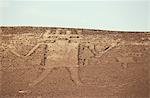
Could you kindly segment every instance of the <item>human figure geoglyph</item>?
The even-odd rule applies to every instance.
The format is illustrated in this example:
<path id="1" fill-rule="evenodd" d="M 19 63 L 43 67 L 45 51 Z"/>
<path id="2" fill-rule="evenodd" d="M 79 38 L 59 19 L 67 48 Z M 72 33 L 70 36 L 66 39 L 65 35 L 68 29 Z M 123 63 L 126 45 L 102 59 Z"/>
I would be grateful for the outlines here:
<path id="1" fill-rule="evenodd" d="M 76 85 L 82 85 L 82 84 L 79 77 L 78 70 L 79 69 L 78 56 L 79 43 L 77 42 L 71 42 L 69 39 L 69 37 L 73 36 L 70 31 L 67 31 L 65 35 L 63 33 L 61 36 L 60 31 L 61 30 L 57 30 L 56 33 L 51 35 L 48 31 L 43 34 L 43 42 L 38 43 L 35 47 L 32 48 L 26 56 L 27 57 L 29 56 L 36 51 L 37 48 L 41 45 L 46 45 L 46 47 L 44 51 L 45 57 L 43 62 L 44 66 L 43 66 L 45 70 L 39 76 L 39 77 L 29 84 L 29 87 L 32 87 L 39 83 L 50 73 L 53 68 L 62 67 L 63 67 L 67 68 L 70 72 L 71 78 Z M 49 38 L 53 38 L 52 39 L 51 41 L 47 41 L 51 39 Z M 78 36 L 76 35 L 75 35 L 76 37 Z"/>
<path id="2" fill-rule="evenodd" d="M 104 54 L 108 52 L 115 47 L 119 45 L 124 45 L 124 42 L 120 43 L 121 41 L 120 39 L 116 40 L 115 40 L 112 38 L 99 38 L 97 43 L 96 41 L 95 43 L 95 39 L 92 41 L 88 39 L 88 40 L 83 39 L 82 41 L 78 39 L 80 39 L 80 34 L 74 34 L 70 33 L 73 31 L 69 30 L 66 30 L 62 35 L 62 31 L 64 30 L 58 29 L 54 32 L 52 34 L 50 30 L 48 30 L 42 34 L 40 41 L 24 56 L 21 55 L 15 51 L 17 49 L 11 49 L 14 48 L 10 45 L 4 43 L 0 43 L 0 48 L 4 49 L 4 50 L 12 52 L 15 55 L 19 57 L 25 58 L 29 58 L 27 57 L 30 56 L 42 45 L 45 45 L 44 52 L 44 58 L 42 62 L 43 66 L 40 66 L 44 69 L 42 73 L 34 80 L 30 83 L 29 82 L 29 87 L 33 87 L 44 80 L 49 73 L 54 69 L 52 68 L 64 67 L 69 70 L 71 74 L 70 75 L 72 81 L 77 85 L 83 85 L 83 84 L 80 79 L 79 74 L 79 51 L 79 46 L 84 43 L 84 47 L 90 50 L 94 55 L 94 57 L 98 57 L 99 58 L 103 56 Z M 129 44 L 138 45 L 149 45 L 149 43 L 133 43 L 129 42 Z M 27 91 L 25 91 L 20 91 L 20 93 L 23 93 Z M 88 58 L 88 53 L 85 53 L 86 55 Z M 122 60 L 119 59 L 119 61 L 124 61 L 124 59 Z M 71 38 L 74 38 L 72 41 Z M 126 43 L 128 44 L 127 41 Z"/>
<path id="3" fill-rule="evenodd" d="M 52 34 L 49 30 L 43 33 L 42 38 L 39 43 L 32 48 L 27 54 L 25 57 L 32 55 L 41 45 L 45 45 L 46 47 L 44 51 L 44 59 L 42 63 L 45 66 L 40 66 L 44 68 L 44 70 L 39 76 L 39 77 L 29 84 L 29 87 L 33 87 L 39 83 L 44 79 L 45 79 L 48 74 L 50 73 L 53 68 L 59 67 L 63 67 L 67 68 L 70 72 L 71 80 L 77 85 L 83 85 L 80 79 L 78 71 L 79 69 L 79 63 L 78 59 L 79 53 L 79 46 L 80 42 L 78 38 L 80 38 L 81 37 L 77 34 L 71 34 L 71 31 L 66 31 L 66 33 L 65 34 L 61 34 L 61 30 L 57 29 L 56 32 Z M 99 58 L 101 56 L 109 50 L 116 45 L 112 45 L 104 52 L 96 53 L 95 48 L 93 44 L 94 43 L 86 43 L 85 46 L 87 46 L 90 51 L 94 54 L 99 54 Z M 10 51 L 13 53 L 17 56 L 19 57 L 23 57 L 25 56 L 22 56 L 16 52 L 14 51 Z M 25 92 L 27 91 L 20 91 L 20 93 Z M 70 40 L 71 38 L 75 38 L 74 40 Z M 78 40 L 75 40 L 76 39 Z"/>

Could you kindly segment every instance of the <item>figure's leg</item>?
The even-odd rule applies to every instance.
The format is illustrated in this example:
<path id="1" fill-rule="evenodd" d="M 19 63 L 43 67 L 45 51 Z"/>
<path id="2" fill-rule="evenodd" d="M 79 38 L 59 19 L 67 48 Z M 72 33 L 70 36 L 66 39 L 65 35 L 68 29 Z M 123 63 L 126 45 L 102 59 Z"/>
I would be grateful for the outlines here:
<path id="1" fill-rule="evenodd" d="M 41 74 L 40 76 L 39 74 L 39 77 L 31 83 L 30 82 L 29 87 L 33 87 L 39 83 L 45 78 L 46 78 L 46 76 L 50 73 L 53 68 L 45 68 L 45 69 Z"/>
<path id="2" fill-rule="evenodd" d="M 38 78 L 29 84 L 29 88 L 28 86 L 27 88 L 23 90 L 19 90 L 18 93 L 23 94 L 28 94 L 32 92 L 32 90 L 31 89 L 36 85 L 39 83 L 51 72 L 52 68 L 48 68 L 44 69 L 41 69 L 45 71 L 41 72 L 41 73 Z"/>
<path id="3" fill-rule="evenodd" d="M 79 74 L 79 68 L 77 67 L 69 67 L 69 70 L 71 74 L 70 73 L 72 81 L 77 85 L 83 85 L 80 79 Z"/>

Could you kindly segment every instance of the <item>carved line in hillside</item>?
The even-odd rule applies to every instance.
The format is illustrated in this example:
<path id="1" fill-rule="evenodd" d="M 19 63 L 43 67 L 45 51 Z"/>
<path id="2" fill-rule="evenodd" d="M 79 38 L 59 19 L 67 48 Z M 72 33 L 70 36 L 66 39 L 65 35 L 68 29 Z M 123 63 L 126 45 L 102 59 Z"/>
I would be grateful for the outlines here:
<path id="1" fill-rule="evenodd" d="M 95 57 L 101 57 L 106 53 L 113 49 L 113 48 L 118 46 L 121 45 L 129 44 L 134 45 L 150 45 L 147 43 L 127 43 L 129 42 L 123 43 L 125 42 L 121 43 L 120 44 L 120 40 L 116 40 L 107 38 L 107 37 L 100 40 L 100 42 L 96 44 L 94 43 L 96 42 L 89 42 L 91 41 L 86 42 L 82 42 L 79 40 L 83 39 L 84 41 L 84 39 L 78 35 L 71 34 L 71 32 L 70 31 L 65 33 L 64 36 L 62 33 L 58 32 L 57 32 L 54 34 L 52 34 L 48 31 L 41 36 L 40 37 L 42 38 L 41 42 L 36 45 L 26 56 L 26 57 L 29 56 L 36 51 L 37 48 L 42 44 L 46 45 L 44 53 L 44 60 L 43 62 L 45 70 L 39 77 L 30 84 L 28 85 L 31 87 L 32 87 L 42 81 L 51 71 L 54 67 L 65 67 L 69 68 L 69 70 L 71 74 L 71 78 L 74 82 L 75 84 L 80 85 L 82 84 L 79 77 L 78 72 L 79 63 L 80 55 L 84 54 L 81 51 L 89 50 L 88 51 Z M 69 66 L 69 67 L 65 65 L 68 65 L 68 63 L 64 64 L 64 66 L 58 66 L 54 64 L 54 66 L 49 66 L 47 62 L 49 60 L 57 60 L 53 63 L 59 62 L 61 58 L 57 58 L 63 56 L 59 54 L 60 51 L 63 55 L 64 56 L 63 60 L 67 59 L 68 61 L 68 58 L 64 58 L 67 57 L 66 52 L 68 52 L 68 50 L 72 52 L 69 53 L 73 52 L 77 53 L 68 57 L 72 57 L 76 58 L 71 60 L 71 61 L 75 61 L 74 65 Z M 58 51 L 57 52 L 56 54 L 51 57 L 49 56 L 51 55 L 47 55 L 47 52 L 53 50 L 55 50 L 52 52 Z M 82 62 L 84 66 L 87 58 L 88 59 L 89 59 L 88 55 L 85 56 L 81 58 L 84 58 Z M 13 51 L 10 51 L 17 56 L 22 57 L 17 52 Z M 6 49 L 10 50 L 9 47 L 8 48 L 6 44 Z M 96 49 L 97 47 L 99 50 L 98 52 Z M 4 44 L 4 48 L 5 47 L 4 43 L 2 46 L 2 48 Z M 72 51 L 69 49 L 72 48 Z M 57 49 L 61 49 L 59 50 L 57 51 Z M 121 60 L 119 59 L 119 61 L 123 61 Z M 50 57 L 49 59 L 47 58 Z M 12 48 L 11 46 L 10 48 Z M 75 40 L 77 41 L 74 41 Z M 99 44 L 99 47 L 98 45 Z M 80 52 L 80 54 L 79 53 Z"/>
<path id="2" fill-rule="evenodd" d="M 105 44 L 105 43 L 97 43 L 99 44 L 98 47 L 99 48 L 104 48 L 102 49 L 96 49 L 97 45 L 94 43 L 89 42 L 81 43 L 83 42 L 79 40 L 83 39 L 84 41 L 84 38 L 79 38 L 82 37 L 76 34 L 78 33 L 72 34 L 72 32 L 71 31 L 63 32 L 64 33 L 60 32 L 63 30 L 59 29 L 55 31 L 48 30 L 44 33 L 40 35 L 42 36 L 39 37 L 43 37 L 43 35 L 44 35 L 46 39 L 42 40 L 44 39 L 40 40 L 42 42 L 43 40 L 43 43 L 55 43 L 56 40 L 68 40 L 68 42 L 70 42 L 72 38 L 73 40 L 77 39 L 77 41 L 75 42 L 77 42 L 82 46 L 90 51 L 91 51 L 91 52 L 94 56 L 95 57 L 100 57 L 113 47 L 113 46 Z M 149 43 L 145 43 L 127 42 L 124 41 L 120 42 L 118 41 L 117 44 L 119 42 L 119 45 L 149 45 Z M 105 38 L 102 39 L 98 39 L 101 40 L 102 40 L 101 42 L 103 42 L 103 40 L 103 39 L 107 40 L 108 42 L 107 43 L 112 43 L 112 45 L 117 43 L 116 42 L 113 42 L 109 41 L 111 39 L 107 38 L 105 39 Z M 13 49 L 13 51 L 11 46 L 8 47 L 11 49 L 8 49 L 12 51 L 11 52 L 18 56 L 21 56 L 18 54 L 14 51 L 16 49 Z M 1 44 L 2 48 L 6 48 L 8 46 L 4 44 L 2 44 L 2 45 Z M 83 59 L 83 66 L 85 63 L 85 59 Z M 26 34 L 29 35 L 27 36 L 32 35 L 33 38 L 33 34 Z M 98 50 L 103 50 L 101 51 L 96 51 Z M 80 58 L 80 53 L 79 56 Z M 96 55 L 99 54 L 98 56 Z M 81 45 L 82 44 L 84 45 Z M 100 46 L 102 47 L 99 47 Z M 3 46 L 4 45 L 4 47 Z"/>

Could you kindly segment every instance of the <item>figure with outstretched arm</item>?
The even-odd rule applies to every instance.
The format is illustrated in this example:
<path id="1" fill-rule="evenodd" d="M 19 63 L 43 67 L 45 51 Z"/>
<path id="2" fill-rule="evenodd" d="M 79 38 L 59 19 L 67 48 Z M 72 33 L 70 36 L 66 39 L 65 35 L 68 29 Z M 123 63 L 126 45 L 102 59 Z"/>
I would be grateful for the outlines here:
<path id="1" fill-rule="evenodd" d="M 97 55 L 94 57 L 102 57 L 102 56 L 110 51 L 116 47 L 120 45 L 120 42 L 119 42 L 115 41 L 117 42 L 112 43 L 104 48 L 103 51 L 102 51 Z"/>
<path id="2" fill-rule="evenodd" d="M 14 54 L 15 56 L 19 57 L 23 57 L 25 56 L 21 55 L 15 51 L 15 50 L 12 46 L 4 44 L 2 44 L 1 48 L 4 50 L 6 50 Z"/>
<path id="3" fill-rule="evenodd" d="M 26 56 L 30 56 L 33 52 L 34 53 L 37 48 L 41 45 L 43 44 L 41 43 L 39 43 L 31 49 Z"/>
<path id="4" fill-rule="evenodd" d="M 47 45 L 48 43 L 46 42 L 54 42 L 52 41 L 51 41 L 47 38 L 48 34 L 46 33 L 43 35 L 44 39 L 39 40 L 39 43 L 32 48 L 28 53 L 26 56 L 26 57 L 29 56 L 36 51 L 36 49 L 40 47 L 42 45 Z"/>
<path id="5" fill-rule="evenodd" d="M 86 46 L 89 50 L 93 53 L 94 57 L 98 57 L 99 58 L 103 56 L 105 54 L 111 50 L 115 47 L 119 46 L 120 44 L 119 39 L 118 41 L 108 44 L 110 45 L 101 46 L 101 44 L 98 44 L 103 48 L 98 50 L 100 51 L 97 51 L 96 46 L 96 44 L 92 43 L 87 43 Z"/>
<path id="6" fill-rule="evenodd" d="M 13 50 L 9 50 L 10 52 L 19 57 L 24 57 L 18 53 L 17 52 Z"/>
<path id="7" fill-rule="evenodd" d="M 41 42 L 34 46 L 26 55 L 26 57 L 30 56 L 33 53 L 43 44 L 47 46 L 44 49 L 44 57 L 41 58 L 44 59 L 42 63 L 44 68 L 44 70 L 42 72 L 36 79 L 29 83 L 29 89 L 25 90 L 20 90 L 19 93 L 26 93 L 30 92 L 30 89 L 34 87 L 34 86 L 38 84 L 47 77 L 50 72 L 55 68 L 58 68 L 63 67 L 67 69 L 70 73 L 70 78 L 74 83 L 75 85 L 79 86 L 83 85 L 80 79 L 79 74 L 79 70 L 78 55 L 79 43 L 74 42 L 70 42 L 69 39 L 65 39 L 70 35 L 62 35 L 64 36 L 57 34 L 59 35 L 55 34 L 60 38 L 54 39 L 48 39 L 50 35 L 45 32 L 43 36 L 43 39 L 41 39 Z"/>

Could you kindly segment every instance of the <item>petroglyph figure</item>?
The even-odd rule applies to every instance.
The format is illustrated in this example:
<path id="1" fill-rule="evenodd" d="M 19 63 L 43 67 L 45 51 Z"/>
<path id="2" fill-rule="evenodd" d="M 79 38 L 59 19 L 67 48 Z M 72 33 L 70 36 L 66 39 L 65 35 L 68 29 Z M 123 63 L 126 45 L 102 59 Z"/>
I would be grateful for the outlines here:
<path id="1" fill-rule="evenodd" d="M 77 42 L 71 42 L 70 37 L 77 37 L 78 39 L 78 35 L 72 35 L 70 31 L 67 31 L 66 34 L 61 34 L 61 31 L 59 30 L 57 30 L 55 34 L 50 34 L 52 33 L 48 31 L 43 34 L 43 42 L 39 43 L 32 49 L 29 52 L 26 56 L 27 57 L 29 56 L 36 51 L 37 48 L 41 45 L 46 45 L 44 53 L 44 59 L 43 63 L 44 65 L 44 69 L 45 69 L 38 78 L 29 84 L 30 87 L 32 87 L 39 83 L 51 72 L 53 68 L 63 67 L 67 68 L 70 72 L 71 74 L 71 78 L 73 82 L 77 85 L 82 85 L 82 84 L 79 77 L 78 70 L 79 65 L 78 60 L 78 55 L 79 43 Z"/>

